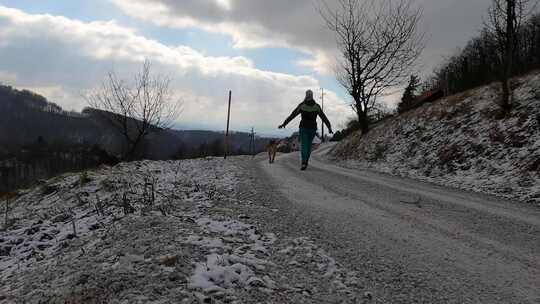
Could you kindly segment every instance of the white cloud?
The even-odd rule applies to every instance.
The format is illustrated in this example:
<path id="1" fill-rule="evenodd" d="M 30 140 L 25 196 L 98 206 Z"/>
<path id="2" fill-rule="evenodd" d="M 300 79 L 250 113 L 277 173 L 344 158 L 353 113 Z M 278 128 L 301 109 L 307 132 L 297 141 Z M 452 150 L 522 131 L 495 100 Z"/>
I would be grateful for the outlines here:
<path id="1" fill-rule="evenodd" d="M 329 6 L 336 5 L 337 1 L 325 0 L 275 0 L 270 1 L 230 0 L 226 8 L 215 0 L 110 0 L 125 13 L 132 17 L 161 26 L 176 28 L 186 28 L 195 27 L 209 32 L 229 35 L 235 48 L 250 48 L 281 47 L 299 50 L 311 57 L 296 62 L 301 66 L 307 67 L 321 75 L 332 75 L 335 66 L 336 42 L 332 35 L 325 26 L 316 8 L 317 4 L 325 1 Z M 482 26 L 482 22 L 490 2 L 483 0 L 414 0 L 417 5 L 423 8 L 424 15 L 423 29 L 430 38 L 426 49 L 415 70 L 423 77 L 428 76 L 436 65 L 446 56 L 453 53 L 457 47 L 463 46 Z M 393 107 L 400 98 L 401 92 L 390 91 L 387 96 L 383 96 L 379 99 Z"/>
<path id="2" fill-rule="evenodd" d="M 231 0 L 215 0 L 217 4 L 221 7 L 226 10 L 231 10 L 232 8 Z"/>
<path id="3" fill-rule="evenodd" d="M 309 67 L 321 74 L 332 74 L 331 63 L 335 49 L 335 41 L 322 21 L 315 8 L 316 1 L 298 1 L 278 0 L 268 1 L 264 3 L 248 0 L 229 1 L 227 10 L 216 10 L 217 2 L 206 1 L 188 0 L 181 3 L 171 0 L 110 0 L 128 15 L 161 26 L 176 28 L 183 28 L 196 27 L 209 32 L 229 35 L 232 39 L 234 48 L 255 48 L 274 47 L 292 48 L 314 57 L 297 63 Z"/>
<path id="4" fill-rule="evenodd" d="M 146 58 L 152 62 L 156 71 L 170 75 L 174 80 L 174 90 L 183 96 L 185 101 L 184 112 L 181 118 L 183 124 L 190 123 L 218 128 L 225 117 L 226 94 L 229 89 L 233 90 L 233 128 L 247 129 L 249 125 L 267 131 L 275 128 L 301 99 L 305 90 L 319 88 L 319 83 L 314 77 L 300 76 L 261 70 L 254 67 L 253 62 L 246 57 L 217 57 L 207 56 L 187 46 L 168 46 L 140 35 L 135 29 L 126 27 L 113 21 L 83 22 L 58 16 L 30 14 L 18 10 L 0 6 L 0 56 L 4 59 L 0 63 L 0 79 L 6 78 L 16 86 L 35 89 L 68 109 L 81 109 L 84 105 L 80 96 L 83 91 L 96 86 L 107 72 L 113 69 L 122 77 L 131 75 L 140 68 L 141 62 Z M 338 110 L 328 112 L 331 119 L 338 119 L 341 114 Z M 11 78 L 4 75 L 18 75 Z"/>
<path id="5" fill-rule="evenodd" d="M 335 71 L 334 66 L 335 68 L 335 57 L 332 57 L 329 53 L 322 51 L 315 51 L 312 58 L 302 60 L 298 62 L 299 65 L 307 67 L 313 70 L 322 75 L 332 75 Z"/>
<path id="6" fill-rule="evenodd" d="M 52 85 L 48 86 L 21 86 L 17 89 L 25 89 L 33 92 L 37 92 L 46 98 L 50 101 L 62 101 L 61 105 L 64 110 L 69 111 L 73 110 L 75 111 L 80 110 L 81 105 L 84 104 L 84 99 L 78 91 L 67 88 L 60 85 Z"/>
<path id="7" fill-rule="evenodd" d="M 17 78 L 17 75 L 13 73 L 3 72 L 5 71 L 0 71 L 0 83 L 12 83 L 16 82 Z"/>
<path id="8" fill-rule="evenodd" d="M 308 67 L 319 73 L 331 75 L 336 44 L 332 34 L 328 31 L 316 8 L 323 1 L 331 6 L 336 5 L 337 1 L 325 0 L 270 0 L 264 1 L 242 0 L 230 0 L 225 10 L 219 1 L 197 0 L 110 0 L 127 14 L 133 17 L 162 26 L 177 28 L 196 27 L 210 32 L 230 35 L 236 48 L 284 47 L 299 50 L 313 57 L 298 63 Z M 428 74 L 434 66 L 440 62 L 444 56 L 451 54 L 456 48 L 464 45 L 482 26 L 482 21 L 486 14 L 490 1 L 482 0 L 414 0 L 417 4 L 423 8 L 425 20 L 423 27 L 431 38 L 422 58 L 421 74 Z"/>

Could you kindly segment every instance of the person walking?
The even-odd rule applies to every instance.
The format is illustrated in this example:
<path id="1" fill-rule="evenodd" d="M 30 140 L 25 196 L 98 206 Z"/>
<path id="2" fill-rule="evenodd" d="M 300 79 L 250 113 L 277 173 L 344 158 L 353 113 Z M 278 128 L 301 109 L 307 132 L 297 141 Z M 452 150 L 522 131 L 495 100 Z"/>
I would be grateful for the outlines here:
<path id="1" fill-rule="evenodd" d="M 280 129 L 284 128 L 287 124 L 299 115 L 301 115 L 301 119 L 299 127 L 299 134 L 301 145 L 301 158 L 302 162 L 301 166 L 301 170 L 306 170 L 311 153 L 312 143 L 317 131 L 317 116 L 320 116 L 323 121 L 326 125 L 331 135 L 333 133 L 330 122 L 322 110 L 322 108 L 317 104 L 313 98 L 313 91 L 307 89 L 304 101 L 301 102 L 291 114 L 283 123 L 283 124 L 277 127 Z"/>

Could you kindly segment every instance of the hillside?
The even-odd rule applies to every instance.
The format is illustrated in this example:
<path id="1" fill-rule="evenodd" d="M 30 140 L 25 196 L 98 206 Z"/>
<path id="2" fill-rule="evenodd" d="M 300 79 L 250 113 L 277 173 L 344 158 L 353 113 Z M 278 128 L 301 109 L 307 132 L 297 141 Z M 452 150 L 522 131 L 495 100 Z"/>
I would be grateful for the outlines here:
<path id="1" fill-rule="evenodd" d="M 0 113 L 9 113 L 0 120 L 0 160 L 4 154 L 16 154 L 21 148 L 35 143 L 38 138 L 42 138 L 45 142 L 51 145 L 68 147 L 77 144 L 91 146 L 96 144 L 112 155 L 121 154 L 123 138 L 116 130 L 110 127 L 100 111 L 88 108 L 80 112 L 66 111 L 59 106 L 40 95 L 27 90 L 21 90 L 0 84 Z M 216 149 L 212 149 L 212 145 L 217 146 L 222 150 L 223 133 L 212 131 L 184 130 L 170 130 L 157 134 L 151 134 L 143 144 L 140 152 L 144 157 L 152 159 L 169 159 L 173 157 L 191 157 L 211 155 Z M 241 154 L 249 151 L 250 144 L 250 134 L 243 132 L 231 132 L 230 140 L 231 152 Z M 255 151 L 261 151 L 268 139 L 257 137 L 255 141 Z"/>
<path id="2" fill-rule="evenodd" d="M 66 174 L 44 182 L 41 186 L 22 191 L 10 204 L 7 224 L 0 234 L 0 303 L 279 303 L 314 303 L 313 299 L 319 299 L 324 303 L 342 303 L 359 292 L 358 279 L 311 239 L 303 235 L 278 233 L 268 229 L 269 221 L 259 219 L 276 217 L 279 213 L 278 205 L 264 205 L 253 188 L 254 181 L 245 166 L 253 160 L 249 155 L 227 159 L 215 158 L 175 161 L 147 161 L 124 163 L 111 167 L 104 166 L 83 174 Z"/>
<path id="3" fill-rule="evenodd" d="M 9 115 L 3 115 L 0 121 L 0 147 L 4 150 L 12 152 L 18 150 L 22 146 L 32 144 L 40 136 L 50 143 L 82 143 L 83 139 L 94 143 L 99 142 L 104 132 L 91 120 L 77 112 L 66 112 L 59 106 L 50 102 L 42 96 L 26 90 L 18 90 L 8 86 L 0 85 L 0 113 L 9 113 Z"/>
<path id="4" fill-rule="evenodd" d="M 365 136 L 355 133 L 338 144 L 331 153 L 332 157 L 346 167 L 368 169 L 474 191 L 489 193 L 508 198 L 534 203 L 540 203 L 540 71 L 514 80 L 514 108 L 509 118 L 498 118 L 498 108 L 495 102 L 498 96 L 498 86 L 494 84 L 470 90 L 420 107 L 382 122 L 376 126 Z"/>

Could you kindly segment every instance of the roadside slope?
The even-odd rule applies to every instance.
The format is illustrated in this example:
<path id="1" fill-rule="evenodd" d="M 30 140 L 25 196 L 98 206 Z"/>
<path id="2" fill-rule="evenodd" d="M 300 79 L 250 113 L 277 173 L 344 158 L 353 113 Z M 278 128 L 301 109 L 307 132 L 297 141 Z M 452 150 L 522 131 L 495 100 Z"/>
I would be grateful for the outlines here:
<path id="1" fill-rule="evenodd" d="M 356 133 L 340 142 L 332 152 L 332 157 L 346 167 L 357 168 L 368 168 L 378 171 L 422 180 L 459 188 L 492 194 L 534 203 L 540 203 L 540 73 L 537 72 L 514 80 L 514 108 L 510 116 L 501 120 L 498 116 L 498 107 L 495 103 L 499 95 L 496 84 L 478 88 L 428 104 L 387 120 L 373 128 L 366 136 Z"/>
<path id="2" fill-rule="evenodd" d="M 362 289 L 355 274 L 339 267 L 335 260 L 302 232 L 292 234 L 273 225 L 278 214 L 287 214 L 286 202 L 266 192 L 259 192 L 253 185 L 262 183 L 260 177 L 249 173 L 253 166 L 251 157 L 230 157 L 227 161 L 217 158 L 159 162 L 149 161 L 122 163 L 112 167 L 104 167 L 81 174 L 66 174 L 47 181 L 39 187 L 20 191 L 20 196 L 10 203 L 7 228 L 0 231 L 0 303 L 182 303 L 189 304 L 212 303 L 355 303 Z"/>

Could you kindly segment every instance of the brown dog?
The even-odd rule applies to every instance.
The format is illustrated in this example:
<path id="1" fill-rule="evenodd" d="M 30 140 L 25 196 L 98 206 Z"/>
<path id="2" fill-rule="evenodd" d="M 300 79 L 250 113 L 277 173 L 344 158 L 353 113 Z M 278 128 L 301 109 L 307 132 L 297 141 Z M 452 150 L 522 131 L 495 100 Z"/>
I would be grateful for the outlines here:
<path id="1" fill-rule="evenodd" d="M 270 164 L 274 162 L 277 150 L 278 144 L 279 143 L 275 140 L 270 140 L 270 141 L 266 147 L 268 153 L 269 161 Z"/>

